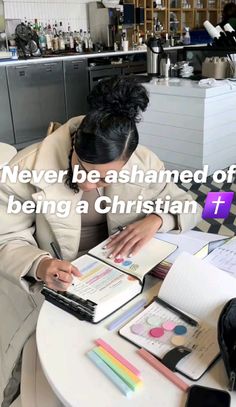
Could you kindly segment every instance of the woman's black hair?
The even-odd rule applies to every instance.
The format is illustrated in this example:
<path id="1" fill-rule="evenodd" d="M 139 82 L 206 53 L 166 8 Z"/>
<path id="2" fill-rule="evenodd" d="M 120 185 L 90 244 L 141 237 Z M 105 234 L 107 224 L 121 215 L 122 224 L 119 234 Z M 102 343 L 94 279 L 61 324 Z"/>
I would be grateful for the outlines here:
<path id="1" fill-rule="evenodd" d="M 142 85 L 137 83 L 133 78 L 120 77 L 101 81 L 93 89 L 88 98 L 90 110 L 82 122 L 75 136 L 75 141 L 74 145 L 76 153 L 82 161 L 95 164 L 102 164 L 114 161 L 120 159 L 128 160 L 138 145 L 139 137 L 136 124 L 139 120 L 140 112 L 145 110 L 149 101 L 148 95 L 146 90 Z"/>
<path id="2" fill-rule="evenodd" d="M 236 4 L 233 2 L 228 2 L 230 3 L 226 3 L 223 9 L 222 14 L 222 18 L 223 24 L 226 24 L 230 18 L 236 17 Z"/>
<path id="3" fill-rule="evenodd" d="M 100 81 L 94 88 L 88 97 L 88 101 L 90 109 L 72 138 L 72 148 L 69 159 L 71 159 L 73 148 L 81 161 L 96 164 L 104 164 L 120 159 L 127 161 L 135 150 L 139 141 L 138 131 L 136 125 L 140 118 L 140 113 L 146 110 L 149 100 L 148 93 L 144 86 L 136 82 L 134 78 L 130 77 L 114 77 L 110 79 Z M 66 182 L 69 187 L 78 192 L 77 185 L 72 185 L 71 181 L 72 169 L 70 165 Z"/>

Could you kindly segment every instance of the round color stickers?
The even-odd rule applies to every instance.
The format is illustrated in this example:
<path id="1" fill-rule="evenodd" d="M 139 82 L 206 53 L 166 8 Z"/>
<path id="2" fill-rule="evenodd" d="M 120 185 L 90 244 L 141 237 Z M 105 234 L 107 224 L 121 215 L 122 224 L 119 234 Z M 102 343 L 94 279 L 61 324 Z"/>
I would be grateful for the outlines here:
<path id="1" fill-rule="evenodd" d="M 169 320 L 162 322 L 159 317 L 155 315 L 150 315 L 152 316 L 147 317 L 146 321 L 134 324 L 130 328 L 132 332 L 137 335 L 144 335 L 147 331 L 147 327 L 145 323 L 152 327 L 148 332 L 149 336 L 156 339 L 161 338 L 168 332 L 169 334 L 173 333 L 173 336 L 169 337 L 168 335 L 168 340 L 170 339 L 172 345 L 177 346 L 182 346 L 186 343 L 187 339 L 186 335 L 187 333 L 187 328 L 183 325 L 177 324 L 173 321 Z"/>

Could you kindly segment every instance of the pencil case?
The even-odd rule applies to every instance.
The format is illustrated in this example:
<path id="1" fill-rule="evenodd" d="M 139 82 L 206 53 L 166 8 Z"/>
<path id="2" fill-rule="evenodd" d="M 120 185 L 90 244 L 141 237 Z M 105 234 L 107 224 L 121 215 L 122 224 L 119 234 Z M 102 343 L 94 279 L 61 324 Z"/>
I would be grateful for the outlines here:
<path id="1" fill-rule="evenodd" d="M 222 357 L 226 370 L 229 380 L 229 391 L 236 390 L 236 297 L 227 302 L 222 311 L 219 317 L 218 324 L 218 341 Z"/>

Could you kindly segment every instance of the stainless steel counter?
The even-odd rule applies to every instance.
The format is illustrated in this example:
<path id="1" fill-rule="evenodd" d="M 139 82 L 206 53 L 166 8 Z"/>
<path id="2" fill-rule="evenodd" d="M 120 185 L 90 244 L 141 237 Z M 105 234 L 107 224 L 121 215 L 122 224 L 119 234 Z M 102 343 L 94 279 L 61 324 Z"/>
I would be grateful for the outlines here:
<path id="1" fill-rule="evenodd" d="M 147 53 L 146 45 L 142 47 L 144 48 L 135 50 L 131 50 L 127 52 L 121 51 L 109 51 L 97 53 L 93 52 L 91 53 L 85 53 L 81 54 L 75 53 L 72 55 L 58 55 L 34 58 L 27 59 L 9 60 L 0 60 L 0 66 L 4 66 L 20 64 L 32 64 L 46 61 L 48 62 L 69 60 L 82 59 L 87 59 L 103 57 L 112 57 L 116 56 L 121 57 L 127 55 Z M 164 51 L 170 51 L 168 52 L 180 50 L 184 48 L 184 46 L 176 46 L 174 47 L 164 47 Z M 206 44 L 201 44 L 198 46 L 206 46 Z M 188 48 L 192 48 L 191 44 Z"/>
<path id="2" fill-rule="evenodd" d="M 140 50 L 131 50 L 127 52 L 121 51 L 111 51 L 96 53 L 86 53 L 80 54 L 76 53 L 72 55 L 59 55 L 31 58 L 27 59 L 9 60 L 1 60 L 0 62 L 0 66 L 5 66 L 21 64 L 30 64 L 46 62 L 52 62 L 79 59 L 77 60 L 83 59 L 87 59 L 103 57 L 123 56 L 127 55 L 136 54 L 146 53 L 146 46 L 144 49 Z"/>

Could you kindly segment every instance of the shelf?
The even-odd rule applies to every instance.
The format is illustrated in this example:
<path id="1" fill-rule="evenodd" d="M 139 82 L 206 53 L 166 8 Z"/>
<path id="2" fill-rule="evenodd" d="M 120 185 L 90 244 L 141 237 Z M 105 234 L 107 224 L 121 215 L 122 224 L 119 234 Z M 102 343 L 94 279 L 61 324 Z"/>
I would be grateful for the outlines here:
<path id="1" fill-rule="evenodd" d="M 170 8 L 170 11 L 181 11 L 181 8 Z"/>
<path id="2" fill-rule="evenodd" d="M 195 11 L 199 12 L 203 11 L 204 12 L 209 10 L 205 8 L 195 8 Z"/>

